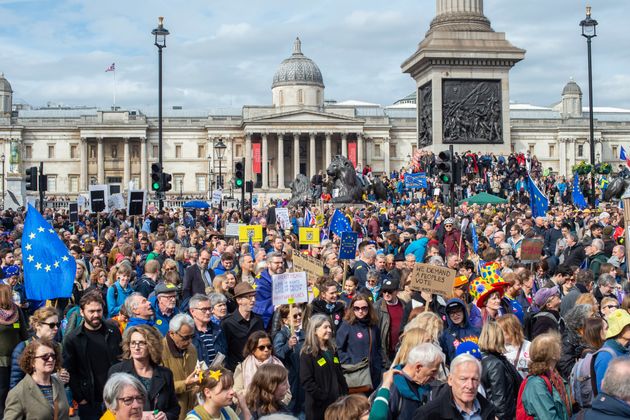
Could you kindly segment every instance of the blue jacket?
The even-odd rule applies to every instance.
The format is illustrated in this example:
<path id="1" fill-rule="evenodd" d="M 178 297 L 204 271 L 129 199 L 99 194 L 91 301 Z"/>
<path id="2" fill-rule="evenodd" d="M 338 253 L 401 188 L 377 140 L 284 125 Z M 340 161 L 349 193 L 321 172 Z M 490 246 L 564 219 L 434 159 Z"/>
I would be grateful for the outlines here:
<path id="1" fill-rule="evenodd" d="M 457 347 L 463 342 L 468 342 L 466 341 L 477 343 L 480 334 L 480 330 L 470 324 L 467 309 L 465 303 L 459 299 L 450 299 L 447 303 L 447 307 L 452 303 L 457 303 L 462 309 L 464 313 L 464 319 L 461 325 L 454 324 L 449 316 L 446 317 L 448 326 L 442 333 L 439 339 L 439 343 L 447 358 L 446 362 L 449 364 L 455 358 Z"/>
<path id="2" fill-rule="evenodd" d="M 220 261 L 217 266 L 214 269 L 215 275 L 219 275 L 224 274 L 227 272 L 231 272 L 234 273 L 234 268 L 230 269 L 229 270 L 224 267 Z"/>
<path id="3" fill-rule="evenodd" d="M 107 294 L 107 298 L 108 318 L 111 318 L 119 314 L 120 308 L 124 303 L 127 297 L 133 293 L 133 289 L 128 285 L 124 290 L 120 285 L 117 280 L 113 285 L 108 288 Z M 115 287 L 117 289 L 117 293 L 113 292 Z"/>
<path id="4" fill-rule="evenodd" d="M 423 405 L 432 399 L 433 395 L 433 390 L 432 386 L 428 384 L 424 385 L 419 385 L 411 380 L 406 374 L 394 374 L 393 383 L 390 389 L 389 409 L 388 414 L 388 420 L 401 419 L 412 419 L 416 409 Z M 404 365 L 399 365 L 394 368 L 399 370 L 403 369 Z"/>
<path id="5" fill-rule="evenodd" d="M 134 326 L 141 325 L 155 326 L 155 324 L 153 320 L 147 320 L 140 318 L 135 317 L 131 317 L 125 327 L 125 330 L 129 328 Z"/>
<path id="6" fill-rule="evenodd" d="M 370 372 L 374 390 L 380 384 L 383 367 L 383 360 L 381 352 L 381 341 L 380 330 L 377 325 L 371 326 L 364 322 L 358 320 L 353 324 L 343 321 L 336 333 L 336 341 L 339 357 L 341 364 L 356 364 L 369 357 Z M 371 347 L 369 344 L 371 339 Z"/>
<path id="7" fill-rule="evenodd" d="M 169 330 L 169 324 L 171 319 L 180 312 L 176 306 L 170 318 L 161 313 L 156 298 L 150 299 L 154 311 L 154 315 L 155 321 L 154 327 L 159 330 L 162 335 L 165 336 Z"/>
<path id="8" fill-rule="evenodd" d="M 260 276 L 255 280 L 256 288 L 256 301 L 252 312 L 262 317 L 265 329 L 267 328 L 272 317 L 274 310 L 272 300 L 272 277 L 267 269 L 260 273 Z"/>
<path id="9" fill-rule="evenodd" d="M 213 337 L 214 346 L 217 353 L 221 353 L 227 357 L 227 341 L 224 333 L 220 326 L 211 321 L 208 324 L 208 333 L 212 333 Z M 192 341 L 192 343 L 195 347 L 197 352 L 198 361 L 205 361 L 208 366 L 210 366 L 214 360 L 210 360 L 210 357 L 207 352 L 205 347 L 202 342 L 200 337 L 201 333 L 196 327 Z"/>
<path id="10" fill-rule="evenodd" d="M 595 362 L 594 366 L 597 389 L 598 393 L 599 392 L 604 375 L 613 356 L 605 351 L 601 351 L 595 358 Z M 616 353 L 617 357 L 630 355 L 630 349 L 624 347 L 620 344 L 613 338 L 607 340 L 602 347 L 607 347 L 612 349 Z"/>
<path id="11" fill-rule="evenodd" d="M 618 420 L 630 418 L 630 405 L 605 393 L 600 393 L 592 403 L 592 408 L 587 411 L 584 418 L 586 419 L 609 420 Z"/>
<path id="12" fill-rule="evenodd" d="M 404 254 L 407 255 L 412 254 L 415 256 L 416 262 L 423 262 L 426 250 L 426 247 L 428 242 L 428 238 L 424 237 L 410 243 L 408 247 L 405 250 Z"/>

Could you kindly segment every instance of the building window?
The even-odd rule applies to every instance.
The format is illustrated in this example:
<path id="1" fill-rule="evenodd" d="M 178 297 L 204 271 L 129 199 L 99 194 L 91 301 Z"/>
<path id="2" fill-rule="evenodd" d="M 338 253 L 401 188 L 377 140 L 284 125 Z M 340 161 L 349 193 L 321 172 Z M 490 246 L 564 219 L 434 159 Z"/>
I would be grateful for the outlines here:
<path id="1" fill-rule="evenodd" d="M 70 158 L 73 159 L 77 159 L 78 157 L 78 146 L 76 145 L 70 145 Z"/>
<path id="2" fill-rule="evenodd" d="M 322 94 L 320 90 L 317 90 L 316 97 L 317 105 L 321 104 L 322 102 L 321 96 Z"/>
<path id="3" fill-rule="evenodd" d="M 47 179 L 47 188 L 48 192 L 57 192 L 57 188 L 56 187 L 57 183 L 57 179 L 56 175 L 52 175 L 48 174 Z"/>
<path id="4" fill-rule="evenodd" d="M 379 144 L 374 144 L 374 156 L 377 157 L 381 157 L 381 145 Z"/>
<path id="5" fill-rule="evenodd" d="M 198 158 L 206 158 L 205 151 L 205 145 L 201 144 L 198 144 L 198 148 L 197 155 Z"/>
<path id="6" fill-rule="evenodd" d="M 48 158 L 51 159 L 55 158 L 55 146 L 53 145 L 48 145 Z"/>
<path id="7" fill-rule="evenodd" d="M 25 147 L 25 158 L 28 159 L 32 159 L 32 146 L 28 145 L 26 146 Z"/>
<path id="8" fill-rule="evenodd" d="M 69 183 L 68 188 L 69 192 L 78 192 L 79 190 L 79 176 L 75 175 L 70 175 L 68 179 L 69 179 Z"/>
<path id="9" fill-rule="evenodd" d="M 616 158 L 618 155 L 618 146 L 612 146 L 612 154 L 613 158 Z"/>
<path id="10" fill-rule="evenodd" d="M 173 185 L 173 190 L 179 193 L 181 190 L 183 193 L 184 187 L 183 188 L 184 179 L 184 175 L 182 174 L 177 174 L 173 175 L 173 182 L 172 187 Z"/>
<path id="11" fill-rule="evenodd" d="M 278 101 L 280 106 L 283 106 L 284 102 L 284 95 L 282 90 L 280 90 L 278 96 L 279 94 L 279 101 Z"/>
<path id="12" fill-rule="evenodd" d="M 389 156 L 391 157 L 395 157 L 397 156 L 396 149 L 396 144 L 391 142 L 390 141 L 389 150 Z"/>
<path id="13" fill-rule="evenodd" d="M 412 150 L 411 155 L 414 156 L 415 156 L 416 152 L 418 148 L 417 145 L 412 145 Z"/>
<path id="14" fill-rule="evenodd" d="M 159 149 L 158 145 L 152 145 L 152 158 L 158 158 L 159 150 Z"/>
<path id="15" fill-rule="evenodd" d="M 532 156 L 534 155 L 535 147 L 535 145 L 533 144 L 529 144 L 528 147 L 529 154 Z"/>
<path id="16" fill-rule="evenodd" d="M 199 192 L 203 192 L 207 191 L 206 186 L 207 175 L 205 174 L 197 174 L 196 177 L 196 191 Z"/>
<path id="17" fill-rule="evenodd" d="M 175 150 L 175 158 L 181 158 L 182 156 L 182 146 L 180 145 L 176 145 Z"/>
<path id="18" fill-rule="evenodd" d="M 96 157 L 96 145 L 90 144 L 89 147 L 89 158 L 91 159 L 95 159 Z"/>
<path id="19" fill-rule="evenodd" d="M 583 157 L 584 153 L 584 145 L 578 145 L 577 154 L 578 157 Z"/>
<path id="20" fill-rule="evenodd" d="M 551 144 L 549 146 L 549 155 L 550 157 L 554 157 L 555 155 L 555 145 Z M 533 151 L 530 150 L 530 153 L 533 157 Z"/>
<path id="21" fill-rule="evenodd" d="M 135 159 L 139 159 L 140 157 L 140 146 L 136 144 L 132 144 L 134 145 L 131 145 L 131 158 Z"/>
<path id="22" fill-rule="evenodd" d="M 235 156 L 237 157 L 241 157 L 243 156 L 242 149 L 243 148 L 242 144 L 236 144 L 235 147 Z"/>
<path id="23" fill-rule="evenodd" d="M 304 100 L 303 95 L 303 91 L 302 89 L 298 89 L 297 94 L 297 101 L 299 105 L 303 104 Z"/>

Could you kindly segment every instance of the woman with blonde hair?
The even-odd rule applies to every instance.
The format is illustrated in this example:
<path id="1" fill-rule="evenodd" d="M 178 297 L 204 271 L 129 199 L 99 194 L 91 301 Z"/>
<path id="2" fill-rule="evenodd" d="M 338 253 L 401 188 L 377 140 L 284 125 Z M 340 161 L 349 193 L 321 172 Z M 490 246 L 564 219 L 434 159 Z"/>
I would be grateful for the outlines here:
<path id="1" fill-rule="evenodd" d="M 506 351 L 503 353 L 506 358 L 517 370 L 523 378 L 527 377 L 529 360 L 529 348 L 531 343 L 525 339 L 522 325 L 516 316 L 512 314 L 507 314 L 498 318 L 497 322 L 504 334 L 505 346 Z"/>
<path id="2" fill-rule="evenodd" d="M 503 331 L 497 322 L 489 319 L 484 325 L 481 332 L 478 343 L 480 349 L 482 353 L 482 367 L 481 382 L 486 392 L 486 399 L 491 402 L 495 408 L 496 414 L 498 420 L 510 420 L 514 419 L 516 412 L 516 407 L 514 403 L 517 398 L 518 392 L 522 379 L 513 364 L 508 361 L 504 355 L 506 351 Z"/>
<path id="3" fill-rule="evenodd" d="M 422 328 L 428 332 L 432 338 L 431 342 L 439 346 L 439 338 L 441 334 L 444 326 L 443 322 L 438 315 L 433 312 L 423 312 L 418 315 L 405 326 L 404 330 L 405 332 L 410 329 L 418 327 Z"/>
<path id="4" fill-rule="evenodd" d="M 391 367 L 392 369 L 396 366 L 405 364 L 410 351 L 419 344 L 426 343 L 432 343 L 433 337 L 426 329 L 416 326 L 405 331 L 400 338 L 400 346 L 393 360 Z"/>

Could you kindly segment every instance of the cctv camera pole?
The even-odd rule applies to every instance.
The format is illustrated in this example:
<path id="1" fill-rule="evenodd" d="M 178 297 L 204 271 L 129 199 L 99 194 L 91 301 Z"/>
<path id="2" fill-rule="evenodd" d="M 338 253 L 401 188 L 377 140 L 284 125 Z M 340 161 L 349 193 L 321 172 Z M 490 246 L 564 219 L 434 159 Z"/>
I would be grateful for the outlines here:
<path id="1" fill-rule="evenodd" d="M 450 192 L 450 199 L 451 217 L 455 217 L 455 175 L 454 177 L 455 172 L 454 149 L 453 145 L 450 145 L 449 148 L 450 157 L 452 168 L 453 168 L 451 172 L 453 175 L 449 186 Z"/>

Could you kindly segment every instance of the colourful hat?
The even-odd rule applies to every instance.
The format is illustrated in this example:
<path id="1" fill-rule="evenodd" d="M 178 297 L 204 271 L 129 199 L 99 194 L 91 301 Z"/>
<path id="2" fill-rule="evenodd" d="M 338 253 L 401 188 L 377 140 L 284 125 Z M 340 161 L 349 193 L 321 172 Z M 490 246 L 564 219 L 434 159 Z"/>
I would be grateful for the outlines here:
<path id="1" fill-rule="evenodd" d="M 608 324 L 608 328 L 606 336 L 606 339 L 613 338 L 619 335 L 623 330 L 626 326 L 630 325 L 630 314 L 625 310 L 621 309 L 617 309 L 609 314 L 607 318 Z"/>
<path id="2" fill-rule="evenodd" d="M 541 308 L 548 302 L 550 298 L 556 295 L 560 294 L 558 285 L 550 288 L 543 288 L 537 291 L 533 299 L 534 303 L 540 308 Z"/>
<path id="3" fill-rule="evenodd" d="M 456 349 L 456 355 L 458 356 L 462 354 L 469 354 L 480 360 L 482 359 L 482 355 L 480 350 L 478 344 L 472 341 L 463 341 Z"/>
<path id="4" fill-rule="evenodd" d="M 480 308 L 485 307 L 485 303 L 487 299 L 491 294 L 498 291 L 502 298 L 506 288 L 510 284 L 503 282 L 491 283 L 480 277 L 476 277 L 478 278 L 474 279 L 469 290 L 470 295 L 476 300 L 476 305 Z"/>
<path id="5" fill-rule="evenodd" d="M 457 276 L 454 281 L 453 288 L 457 288 L 462 286 L 468 283 L 468 277 L 466 276 Z"/>
<path id="6" fill-rule="evenodd" d="M 6 278 L 18 275 L 20 274 L 20 270 L 19 266 L 15 265 L 11 265 L 3 268 L 3 278 Z"/>
<path id="7" fill-rule="evenodd" d="M 500 274 L 500 264 L 496 262 L 488 262 L 481 266 L 480 273 L 484 280 L 492 284 L 496 283 L 500 283 L 504 282 Z"/>

